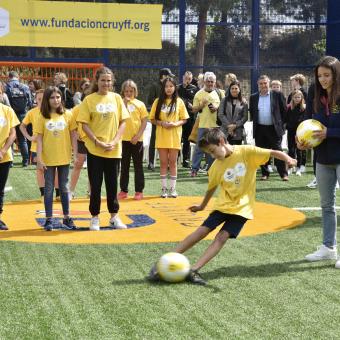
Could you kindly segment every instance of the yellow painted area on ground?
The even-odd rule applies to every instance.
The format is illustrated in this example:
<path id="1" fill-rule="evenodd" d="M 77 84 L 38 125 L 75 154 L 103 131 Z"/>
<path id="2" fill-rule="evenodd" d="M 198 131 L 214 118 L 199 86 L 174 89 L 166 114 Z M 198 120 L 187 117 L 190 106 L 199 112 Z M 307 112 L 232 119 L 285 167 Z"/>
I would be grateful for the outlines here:
<path id="1" fill-rule="evenodd" d="M 73 231 L 57 229 L 47 233 L 40 224 L 44 224 L 44 208 L 43 203 L 36 201 L 9 203 L 4 206 L 3 219 L 9 227 L 9 231 L 0 231 L 0 240 L 6 240 L 27 242 L 77 244 L 112 244 L 135 243 L 178 242 L 188 235 L 205 220 L 211 210 L 212 202 L 208 205 L 207 210 L 193 214 L 187 208 L 191 205 L 201 203 L 202 197 L 183 197 L 162 199 L 158 197 L 149 196 L 140 201 L 129 199 L 121 201 L 119 215 L 124 223 L 128 224 L 129 228 L 125 230 L 112 230 L 109 226 L 109 220 L 110 216 L 106 209 L 106 201 L 102 199 L 102 211 L 100 215 L 101 231 L 89 231 L 88 228 L 91 216 L 88 211 L 89 199 L 79 199 L 71 202 L 71 215 L 75 220 L 75 224 L 82 230 Z M 257 202 L 255 208 L 255 219 L 247 222 L 239 236 L 249 236 L 280 231 L 284 229 L 295 227 L 305 222 L 305 214 L 286 207 L 261 202 Z M 54 203 L 56 223 L 62 217 L 61 202 Z M 218 228 L 206 238 L 212 240 Z"/>

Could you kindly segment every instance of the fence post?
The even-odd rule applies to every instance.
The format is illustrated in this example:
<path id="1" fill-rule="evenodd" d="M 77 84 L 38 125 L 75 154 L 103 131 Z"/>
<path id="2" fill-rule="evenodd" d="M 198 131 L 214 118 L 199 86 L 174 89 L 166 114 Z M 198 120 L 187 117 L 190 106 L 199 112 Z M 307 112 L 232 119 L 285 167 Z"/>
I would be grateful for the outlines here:
<path id="1" fill-rule="evenodd" d="M 251 66 L 252 64 L 251 73 L 251 93 L 257 92 L 258 88 L 257 87 L 257 82 L 259 75 L 259 42 L 260 26 L 259 21 L 260 23 L 260 0 L 253 0 L 252 7 L 252 36 L 251 49 L 252 47 L 251 54 Z"/>
<path id="2" fill-rule="evenodd" d="M 186 0 L 178 0 L 179 8 L 179 73 L 178 82 L 181 83 L 182 79 L 183 76 L 186 70 L 186 66 L 185 45 L 185 20 L 186 4 Z"/>
<path id="3" fill-rule="evenodd" d="M 339 35 L 340 23 L 339 16 L 340 6 L 340 2 L 337 0 L 328 0 L 327 15 L 326 38 L 326 54 L 339 58 L 340 58 L 340 39 Z"/>

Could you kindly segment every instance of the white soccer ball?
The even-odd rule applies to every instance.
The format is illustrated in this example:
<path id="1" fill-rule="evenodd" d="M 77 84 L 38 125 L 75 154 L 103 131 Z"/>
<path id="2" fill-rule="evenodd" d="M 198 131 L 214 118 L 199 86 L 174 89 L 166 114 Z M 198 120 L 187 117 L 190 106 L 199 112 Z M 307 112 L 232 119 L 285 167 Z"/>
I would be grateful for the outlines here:
<path id="1" fill-rule="evenodd" d="M 188 259 L 183 254 L 172 252 L 170 252 L 163 255 L 159 260 L 157 264 L 157 270 L 161 279 L 167 282 L 179 282 L 184 281 L 189 272 L 190 268 L 190 264 Z"/>
<path id="2" fill-rule="evenodd" d="M 320 139 L 313 137 L 313 132 L 323 130 L 324 128 L 323 124 L 316 120 L 312 119 L 308 119 L 300 123 L 298 127 L 297 128 L 296 135 L 299 142 L 299 143 L 303 144 L 307 144 L 312 147 L 316 147 L 317 146 L 322 142 Z"/>

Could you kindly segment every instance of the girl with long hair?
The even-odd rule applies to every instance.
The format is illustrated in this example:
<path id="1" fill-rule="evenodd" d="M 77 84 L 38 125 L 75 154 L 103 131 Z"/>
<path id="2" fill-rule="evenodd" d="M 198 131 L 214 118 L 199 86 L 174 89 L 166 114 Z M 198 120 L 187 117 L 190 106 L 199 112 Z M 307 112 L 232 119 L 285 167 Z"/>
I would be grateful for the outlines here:
<path id="1" fill-rule="evenodd" d="M 177 159 L 179 151 L 181 147 L 182 126 L 189 117 L 183 100 L 179 98 L 177 94 L 176 83 L 173 78 L 166 78 L 162 84 L 160 95 L 153 103 L 150 114 L 150 119 L 152 124 L 156 125 L 156 140 L 155 145 L 158 150 L 160 160 L 161 194 L 161 198 L 171 197 L 176 198 L 178 195 L 176 190 L 177 172 Z M 168 167 L 170 174 L 170 187 L 168 192 L 167 183 L 167 177 Z"/>
<path id="2" fill-rule="evenodd" d="M 86 135 L 84 138 L 85 146 L 87 150 L 87 167 L 89 180 L 91 189 L 89 210 L 92 216 L 91 220 L 90 229 L 96 231 L 100 230 L 99 216 L 101 203 L 101 190 L 103 179 L 105 180 L 108 210 L 110 214 L 110 225 L 116 229 L 126 229 L 127 227 L 118 216 L 119 204 L 117 197 L 117 187 L 119 167 L 121 155 L 121 139 L 126 125 L 125 120 L 129 118 L 130 116 L 119 94 L 112 92 L 114 76 L 111 70 L 105 66 L 97 70 L 94 82 L 89 95 L 85 97 L 83 101 L 80 105 L 80 111 L 76 121 L 82 124 L 83 130 Z"/>
<path id="3" fill-rule="evenodd" d="M 64 217 L 62 223 L 65 228 L 72 230 L 77 229 L 73 221 L 69 214 L 68 181 L 69 170 L 72 154 L 71 145 L 73 148 L 73 152 L 75 159 L 77 154 L 77 143 L 76 124 L 72 117 L 72 113 L 65 109 L 62 98 L 62 93 L 58 87 L 50 86 L 44 92 L 40 110 L 41 114 L 36 121 L 34 128 L 34 132 L 37 136 L 37 164 L 39 168 L 44 170 L 45 185 L 44 194 L 44 200 L 46 219 L 44 227 L 46 231 L 53 231 L 53 223 L 52 219 L 53 213 L 53 196 L 55 173 L 57 172 L 62 208 Z"/>

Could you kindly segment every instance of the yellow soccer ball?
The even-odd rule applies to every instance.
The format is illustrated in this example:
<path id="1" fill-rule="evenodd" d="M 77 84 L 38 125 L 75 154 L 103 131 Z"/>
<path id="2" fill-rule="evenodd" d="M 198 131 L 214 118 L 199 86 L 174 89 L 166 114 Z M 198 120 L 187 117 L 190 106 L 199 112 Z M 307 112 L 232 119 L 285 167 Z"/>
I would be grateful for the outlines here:
<path id="1" fill-rule="evenodd" d="M 315 131 L 319 131 L 324 129 L 324 125 L 318 121 L 313 119 L 309 119 L 302 122 L 301 122 L 297 128 L 296 135 L 299 142 L 299 143 L 303 144 L 307 144 L 313 148 L 317 146 L 322 142 L 320 139 L 316 138 L 313 137 L 313 132 Z"/>
<path id="2" fill-rule="evenodd" d="M 170 252 L 163 255 L 159 260 L 157 264 L 157 270 L 161 279 L 167 282 L 179 282 L 184 281 L 189 272 L 190 268 L 190 264 L 188 259 L 183 254 L 172 252 Z"/>

